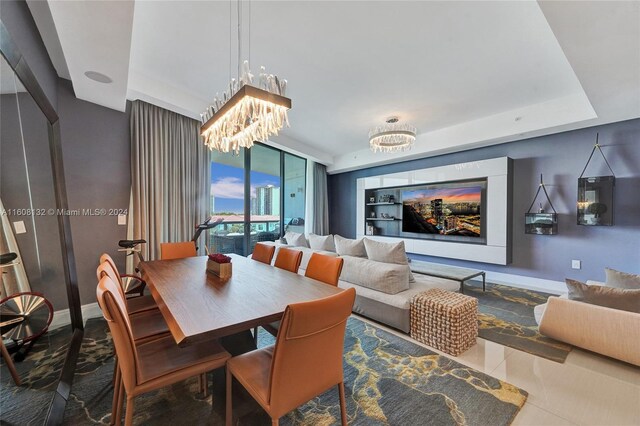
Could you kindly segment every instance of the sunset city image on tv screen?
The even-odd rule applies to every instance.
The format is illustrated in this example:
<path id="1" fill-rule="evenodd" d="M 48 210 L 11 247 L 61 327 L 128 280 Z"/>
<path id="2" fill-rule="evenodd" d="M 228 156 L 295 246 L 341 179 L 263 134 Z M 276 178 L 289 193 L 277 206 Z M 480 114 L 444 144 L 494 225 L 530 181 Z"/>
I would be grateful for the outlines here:
<path id="1" fill-rule="evenodd" d="M 423 186 L 402 191 L 403 211 L 402 231 L 411 233 L 432 234 L 472 237 L 481 237 L 481 224 L 482 206 L 481 206 L 483 183 L 478 181 L 477 185 L 471 184 L 462 185 L 448 184 Z"/>

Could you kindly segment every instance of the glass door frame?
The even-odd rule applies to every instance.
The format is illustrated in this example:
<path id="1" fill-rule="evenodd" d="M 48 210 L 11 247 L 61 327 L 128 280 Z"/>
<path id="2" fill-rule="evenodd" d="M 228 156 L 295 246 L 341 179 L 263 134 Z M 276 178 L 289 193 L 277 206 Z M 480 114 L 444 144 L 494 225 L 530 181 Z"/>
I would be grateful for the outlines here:
<path id="1" fill-rule="evenodd" d="M 251 245 L 250 239 L 251 235 L 251 149 L 244 149 L 244 220 L 243 224 L 244 228 L 243 246 L 243 250 L 248 256 Z M 279 219 L 280 230 L 279 237 L 283 237 L 285 228 L 284 223 L 285 216 L 284 211 L 285 207 L 284 188 L 285 160 L 285 155 L 289 155 L 304 160 L 305 164 L 305 182 L 307 178 L 307 159 L 303 157 L 263 143 L 255 142 L 253 146 L 261 146 L 278 152 L 280 156 L 280 197 L 279 201 L 280 207 L 280 221 Z M 307 194 L 305 183 L 305 202 Z"/>

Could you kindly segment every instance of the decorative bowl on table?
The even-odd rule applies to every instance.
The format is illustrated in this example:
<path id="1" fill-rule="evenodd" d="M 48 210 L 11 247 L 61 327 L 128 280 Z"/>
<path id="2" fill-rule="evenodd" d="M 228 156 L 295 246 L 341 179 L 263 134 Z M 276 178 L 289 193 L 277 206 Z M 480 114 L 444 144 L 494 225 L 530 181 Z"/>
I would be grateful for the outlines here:
<path id="1" fill-rule="evenodd" d="M 229 278 L 232 274 L 232 270 L 231 257 L 218 253 L 208 255 L 207 266 L 207 272 L 212 273 L 221 278 Z"/>

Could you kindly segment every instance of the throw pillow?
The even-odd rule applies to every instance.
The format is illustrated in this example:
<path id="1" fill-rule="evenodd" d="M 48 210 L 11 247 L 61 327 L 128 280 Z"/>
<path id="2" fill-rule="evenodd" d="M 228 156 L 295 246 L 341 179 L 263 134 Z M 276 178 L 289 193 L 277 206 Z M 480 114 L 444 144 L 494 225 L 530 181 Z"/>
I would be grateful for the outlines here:
<path id="1" fill-rule="evenodd" d="M 363 258 L 350 256 L 341 256 L 344 260 L 343 268 L 340 277 L 341 280 L 388 294 L 395 294 L 410 289 L 408 277 L 408 268 L 404 265 L 378 262 Z"/>
<path id="2" fill-rule="evenodd" d="M 287 243 L 287 245 L 291 246 L 302 247 L 309 247 L 308 243 L 304 235 L 304 234 L 297 233 L 291 232 L 286 232 L 284 237 Z"/>
<path id="3" fill-rule="evenodd" d="M 408 265 L 408 260 L 405 249 L 404 240 L 397 243 L 386 243 L 364 238 L 364 244 L 366 252 L 368 258 L 375 261 L 403 265 Z M 409 268 L 409 282 L 415 282 L 415 279 Z"/>
<path id="4" fill-rule="evenodd" d="M 322 236 L 311 233 L 307 235 L 310 249 L 326 251 L 335 252 L 336 250 L 333 235 Z"/>
<path id="5" fill-rule="evenodd" d="M 363 240 L 361 239 L 357 240 L 344 238 L 336 234 L 334 237 L 336 252 L 341 256 L 350 256 L 366 258 L 367 256 Z"/>
<path id="6" fill-rule="evenodd" d="M 630 312 L 640 313 L 640 289 L 623 289 L 594 285 L 587 285 L 581 282 L 570 279 L 566 279 L 566 284 L 569 292 L 568 299 L 582 302 Z"/>
<path id="7" fill-rule="evenodd" d="M 609 287 L 624 289 L 640 289 L 640 275 L 632 274 L 623 272 L 608 268 L 605 268 L 606 278 L 606 285 Z"/>

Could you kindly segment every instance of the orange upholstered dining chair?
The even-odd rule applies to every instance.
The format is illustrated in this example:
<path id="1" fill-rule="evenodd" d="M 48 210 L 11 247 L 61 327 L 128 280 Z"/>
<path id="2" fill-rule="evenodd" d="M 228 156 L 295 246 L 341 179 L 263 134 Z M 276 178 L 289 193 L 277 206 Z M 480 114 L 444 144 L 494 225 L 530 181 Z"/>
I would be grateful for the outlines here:
<path id="1" fill-rule="evenodd" d="M 291 272 L 297 273 L 302 259 L 302 251 L 281 247 L 277 254 L 274 266 L 278 268 L 287 270 Z"/>
<path id="2" fill-rule="evenodd" d="M 344 261 L 342 258 L 323 255 L 318 253 L 313 253 L 310 259 L 307 267 L 305 271 L 305 276 L 325 283 L 333 286 L 337 286 L 342 269 Z"/>
<path id="3" fill-rule="evenodd" d="M 149 310 L 157 309 L 157 305 L 151 295 L 142 295 L 142 291 L 144 291 L 144 287 L 143 285 L 139 297 L 129 298 L 126 300 L 128 312 L 129 314 L 133 314 Z M 100 265 L 105 264 L 110 267 L 113 273 L 112 279 L 115 278 L 126 296 L 128 294 L 123 278 L 134 277 L 141 280 L 139 276 L 124 274 L 120 274 L 113 260 L 110 255 L 103 253 L 100 257 Z M 101 277 L 101 272 L 98 272 L 98 281 Z"/>
<path id="4" fill-rule="evenodd" d="M 98 302 L 109 327 L 119 361 L 121 377 L 114 390 L 116 403 L 112 413 L 112 423 L 120 424 L 122 402 L 126 392 L 126 405 L 125 426 L 132 425 L 133 421 L 135 396 L 152 391 L 195 376 L 206 377 L 207 372 L 224 366 L 230 356 L 215 339 L 183 347 L 177 346 L 172 336 L 168 336 L 143 343 L 136 342 L 132 337 L 132 325 L 129 317 L 126 313 L 125 301 L 116 284 L 109 276 L 102 276 L 97 288 Z"/>
<path id="5" fill-rule="evenodd" d="M 275 246 L 267 245 L 268 244 L 257 243 L 252 254 L 251 259 L 267 264 L 271 264 L 275 251 Z"/>
<path id="6" fill-rule="evenodd" d="M 195 243 L 192 240 L 187 242 L 165 243 L 161 243 L 160 247 L 161 255 L 161 260 L 179 259 L 184 258 L 190 257 L 194 257 L 197 255 Z"/>
<path id="7" fill-rule="evenodd" d="M 108 262 L 112 267 L 118 274 L 118 281 L 124 290 L 126 295 L 138 294 L 139 296 L 143 295 L 145 284 L 139 276 L 131 274 L 120 274 L 112 257 L 106 253 L 103 253 L 100 257 L 100 263 Z M 131 288 L 127 288 L 124 280 L 126 278 L 135 278 L 135 282 Z"/>
<path id="8" fill-rule="evenodd" d="M 346 322 L 351 312 L 355 298 L 355 290 L 351 288 L 329 297 L 308 302 L 289 305 L 285 311 L 275 345 L 243 354 L 233 358 L 227 362 L 226 402 L 226 426 L 232 425 L 232 380 L 234 376 L 271 417 L 273 425 L 278 425 L 280 417 L 333 387 L 338 386 L 340 401 L 342 425 L 346 425 L 347 421 L 343 375 L 343 351 Z"/>

